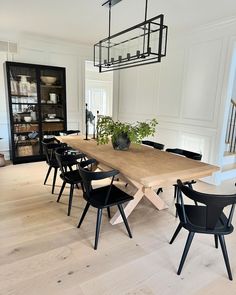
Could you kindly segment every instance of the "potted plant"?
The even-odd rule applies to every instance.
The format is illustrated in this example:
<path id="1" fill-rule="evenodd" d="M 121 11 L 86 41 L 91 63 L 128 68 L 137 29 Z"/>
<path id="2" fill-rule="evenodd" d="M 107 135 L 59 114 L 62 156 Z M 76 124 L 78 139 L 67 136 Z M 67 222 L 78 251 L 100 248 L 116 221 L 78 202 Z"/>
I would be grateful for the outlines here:
<path id="1" fill-rule="evenodd" d="M 124 123 L 119 121 L 115 122 L 112 118 L 108 116 L 98 118 L 97 131 L 97 144 L 108 144 L 110 136 L 112 143 L 114 149 L 119 150 L 127 150 L 129 147 L 131 142 L 136 143 L 141 143 L 142 139 L 148 136 L 153 136 L 155 132 L 155 128 L 158 123 L 156 119 L 149 120 L 145 122 L 137 122 L 133 124 L 131 123 Z"/>

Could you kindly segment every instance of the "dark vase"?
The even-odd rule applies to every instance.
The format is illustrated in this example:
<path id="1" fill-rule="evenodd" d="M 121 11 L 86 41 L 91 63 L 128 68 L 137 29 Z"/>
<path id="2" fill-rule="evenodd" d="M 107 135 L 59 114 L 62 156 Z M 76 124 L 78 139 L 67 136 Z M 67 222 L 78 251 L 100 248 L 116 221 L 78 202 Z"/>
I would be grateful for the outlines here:
<path id="1" fill-rule="evenodd" d="M 128 150 L 131 142 L 130 143 L 130 139 L 128 137 L 127 133 L 122 133 L 115 138 L 116 139 L 112 138 L 112 144 L 114 149 L 117 150 Z"/>

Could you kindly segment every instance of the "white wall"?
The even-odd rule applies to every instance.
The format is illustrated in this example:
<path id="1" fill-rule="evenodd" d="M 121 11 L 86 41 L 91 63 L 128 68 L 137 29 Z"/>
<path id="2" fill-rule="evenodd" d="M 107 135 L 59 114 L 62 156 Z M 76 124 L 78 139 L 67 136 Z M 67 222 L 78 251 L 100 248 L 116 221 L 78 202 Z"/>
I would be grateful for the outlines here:
<path id="1" fill-rule="evenodd" d="M 10 40 L 17 43 L 18 47 L 17 54 L 11 55 L 6 55 L 8 54 L 0 51 L 0 137 L 5 138 L 0 141 L 0 153 L 4 153 L 7 159 L 9 156 L 9 146 L 8 123 L 6 112 L 8 106 L 7 104 L 5 92 L 4 79 L 3 65 L 6 60 L 21 62 L 59 66 L 65 67 L 66 69 L 67 110 L 67 119 L 68 129 L 79 129 L 83 127 L 82 125 L 84 112 L 84 64 L 85 60 L 92 60 L 93 56 L 92 47 L 70 43 L 66 43 L 58 40 L 46 39 L 38 39 L 31 36 L 12 39 Z M 0 40 L 6 40 L 6 33 L 3 37 L 0 32 Z"/>
<path id="2" fill-rule="evenodd" d="M 168 147 L 179 147 L 202 153 L 204 161 L 214 164 L 221 165 L 224 148 L 224 138 L 226 126 L 225 121 L 232 92 L 235 67 L 232 71 L 231 64 L 236 34 L 236 20 L 232 20 L 222 23 L 212 24 L 191 32 L 179 34 L 179 36 L 169 36 L 167 54 L 160 64 L 149 65 L 120 71 L 118 120 L 126 121 L 143 120 L 156 117 L 159 123 L 154 139 Z"/>

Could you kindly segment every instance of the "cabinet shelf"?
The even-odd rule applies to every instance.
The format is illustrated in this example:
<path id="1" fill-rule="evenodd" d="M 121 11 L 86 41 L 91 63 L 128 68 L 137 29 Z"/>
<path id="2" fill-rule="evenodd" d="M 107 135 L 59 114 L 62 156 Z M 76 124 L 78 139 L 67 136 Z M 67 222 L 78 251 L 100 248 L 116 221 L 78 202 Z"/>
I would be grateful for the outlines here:
<path id="1" fill-rule="evenodd" d="M 51 66 L 12 62 L 5 62 L 5 74 L 7 85 L 7 90 L 9 106 L 9 131 L 11 138 L 11 159 L 14 164 L 44 160 L 45 158 L 43 151 L 42 141 L 45 135 L 59 134 L 59 132 L 67 129 L 66 122 L 67 122 L 66 113 L 66 93 L 65 68 Z M 55 85 L 46 85 L 41 80 L 41 76 L 48 77 L 54 77 Z M 47 103 L 51 96 L 51 92 L 56 94 L 58 103 L 55 104 Z M 45 121 L 46 118 L 49 118 L 50 114 L 55 114 L 55 117 L 62 120 L 56 121 Z M 23 117 L 31 117 L 31 122 L 25 122 Z M 36 137 L 31 139 L 29 137 Z"/>
<path id="2" fill-rule="evenodd" d="M 38 103 L 28 103 L 30 102 L 22 103 L 12 102 L 12 105 L 27 105 L 25 104 L 30 105 L 38 105 Z"/>
<path id="3" fill-rule="evenodd" d="M 17 135 L 18 134 L 28 134 L 34 132 L 32 131 L 16 131 L 18 132 L 13 131 L 13 133 Z M 37 132 L 37 131 L 36 130 L 36 132 Z M 37 135 L 37 137 L 38 137 L 38 136 Z"/>
<path id="4" fill-rule="evenodd" d="M 47 123 L 51 124 L 52 123 L 60 123 L 64 122 L 64 120 L 56 121 L 44 121 L 46 120 L 42 121 L 42 122 L 47 124 Z"/>
<path id="5" fill-rule="evenodd" d="M 60 85 L 42 85 L 41 83 L 40 87 L 43 88 L 56 88 L 61 89 L 64 87 Z"/>
<path id="6" fill-rule="evenodd" d="M 16 122 L 12 123 L 15 125 L 19 125 L 32 124 L 37 125 L 40 123 L 38 121 L 34 121 L 28 122 L 23 121 L 21 122 Z"/>
<path id="7" fill-rule="evenodd" d="M 30 95 L 16 94 L 12 94 L 9 96 L 14 97 L 21 97 L 25 98 L 30 97 L 35 97 L 33 98 L 37 97 L 37 93 L 36 95 Z"/>
<path id="8" fill-rule="evenodd" d="M 41 106 L 58 106 L 62 107 L 62 104 L 60 103 L 55 103 L 57 104 L 51 103 L 41 103 Z"/>

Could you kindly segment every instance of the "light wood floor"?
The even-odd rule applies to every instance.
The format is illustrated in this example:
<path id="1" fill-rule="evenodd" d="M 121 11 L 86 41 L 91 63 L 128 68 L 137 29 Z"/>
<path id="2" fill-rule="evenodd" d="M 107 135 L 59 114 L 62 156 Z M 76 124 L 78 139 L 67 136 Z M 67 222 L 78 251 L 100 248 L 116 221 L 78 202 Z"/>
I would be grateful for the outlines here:
<path id="1" fill-rule="evenodd" d="M 79 217 L 85 204 L 81 196 L 81 191 L 76 189 L 71 218 L 66 216 L 68 199 L 66 190 L 61 203 L 56 203 L 56 199 L 60 186 L 60 181 L 58 181 L 55 195 L 51 195 L 51 185 L 43 186 L 43 181 L 47 168 L 44 162 L 30 164 L 12 165 L 0 168 L 0 294 L 43 295 L 81 295 L 100 295 L 110 294 L 114 295 L 171 294 L 202 294 L 207 295 L 228 294 L 236 294 L 236 237 L 235 232 L 226 238 L 232 271 L 235 279 L 233 282 L 229 281 L 227 275 L 221 251 L 214 248 L 213 237 L 201 235 L 196 235 L 181 275 L 177 277 L 176 272 L 183 249 L 187 233 L 183 229 L 173 246 L 168 243 L 178 223 L 174 216 L 173 194 L 172 189 L 165 189 L 162 196 L 170 206 L 168 210 L 158 211 L 147 201 L 142 201 L 128 219 L 133 235 L 133 239 L 129 239 L 123 224 L 113 226 L 109 224 L 106 213 L 104 213 L 98 250 L 93 251 L 96 214 L 96 210 L 90 209 L 80 230 L 76 228 Z M 229 193 L 235 192 L 234 181 L 229 181 L 218 187 L 198 183 L 197 188 L 203 191 Z"/>

